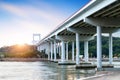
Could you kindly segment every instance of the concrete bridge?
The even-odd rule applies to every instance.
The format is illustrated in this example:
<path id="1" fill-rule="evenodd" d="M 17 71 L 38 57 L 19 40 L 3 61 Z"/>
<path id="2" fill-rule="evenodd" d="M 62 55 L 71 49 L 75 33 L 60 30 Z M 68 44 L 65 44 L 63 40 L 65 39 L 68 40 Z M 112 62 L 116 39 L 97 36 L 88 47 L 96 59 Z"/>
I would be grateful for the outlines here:
<path id="1" fill-rule="evenodd" d="M 53 31 L 39 42 L 37 45 L 39 51 L 45 50 L 45 53 L 48 54 L 48 60 L 52 60 L 56 61 L 57 60 L 56 55 L 58 52 L 61 56 L 61 58 L 60 62 L 64 63 L 67 59 L 68 61 L 68 42 L 72 42 L 72 61 L 76 61 L 76 65 L 79 65 L 80 63 L 79 54 L 80 56 L 80 41 L 84 41 L 84 50 L 85 62 L 88 62 L 89 57 L 88 52 L 89 54 L 88 48 L 89 50 L 88 44 L 90 40 L 94 39 L 95 34 L 97 37 L 97 43 L 94 45 L 97 45 L 97 68 L 102 68 L 102 39 L 101 37 L 102 33 L 108 33 L 109 35 L 109 64 L 112 64 L 113 59 L 112 34 L 120 29 L 120 1 L 118 0 L 91 0 L 90 2 L 73 15 L 71 16 L 61 24 Z M 74 55 L 74 46 L 76 46 L 76 58 Z M 76 42 L 76 44 L 73 43 Z M 53 54 L 54 56 L 54 57 L 52 56 Z M 77 59 L 74 59 L 75 58 Z"/>

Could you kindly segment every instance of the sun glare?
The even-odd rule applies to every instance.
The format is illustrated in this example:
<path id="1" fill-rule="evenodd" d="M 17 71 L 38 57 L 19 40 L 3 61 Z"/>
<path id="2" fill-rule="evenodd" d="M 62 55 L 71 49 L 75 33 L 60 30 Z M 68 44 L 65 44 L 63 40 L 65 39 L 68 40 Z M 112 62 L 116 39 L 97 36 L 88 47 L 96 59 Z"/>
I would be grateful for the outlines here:
<path id="1" fill-rule="evenodd" d="M 22 43 L 23 44 L 16 44 L 20 47 L 24 47 L 26 45 Z"/>

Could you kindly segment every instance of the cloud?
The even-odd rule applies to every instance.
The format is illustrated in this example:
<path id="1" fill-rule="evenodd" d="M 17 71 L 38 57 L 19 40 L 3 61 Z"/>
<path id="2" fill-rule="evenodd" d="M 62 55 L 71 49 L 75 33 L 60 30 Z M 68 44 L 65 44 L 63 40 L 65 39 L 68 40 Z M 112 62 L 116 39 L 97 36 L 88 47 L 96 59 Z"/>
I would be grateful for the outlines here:
<path id="1" fill-rule="evenodd" d="M 56 25 L 58 25 L 64 20 L 65 16 L 60 13 L 59 10 L 55 10 L 48 7 L 50 6 L 46 4 L 44 5 L 48 8 L 44 9 L 43 10 L 44 4 L 40 5 L 43 7 L 34 6 L 29 4 L 25 5 L 17 5 L 5 3 L 0 3 L 0 9 L 4 10 L 4 12 L 10 13 L 12 13 L 8 15 L 10 16 L 9 20 L 4 21 L 0 20 L 0 24 L 2 27 L 2 28 L 0 27 L 0 36 L 3 37 L 1 40 L 2 43 L 0 45 L 12 44 L 25 42 L 31 43 L 32 41 L 32 34 L 35 33 L 40 33 L 43 39 L 43 37 L 44 37 L 50 32 L 54 29 L 55 29 Z"/>
<path id="2" fill-rule="evenodd" d="M 53 8 L 53 11 L 50 5 L 50 8 L 48 4 L 43 4 L 40 6 L 44 6 L 48 7 L 46 9 L 42 9 L 42 8 L 37 6 L 33 6 L 29 4 L 30 5 L 22 5 L 20 6 L 19 4 L 19 6 L 11 4 L 5 3 L 1 3 L 0 5 L 2 8 L 3 9 L 9 12 L 10 13 L 11 13 L 17 16 L 13 16 L 12 18 L 12 21 L 17 24 L 16 26 L 20 25 L 25 27 L 29 27 L 30 30 L 30 27 L 33 31 L 33 32 L 39 29 L 40 28 L 41 28 L 43 33 L 45 33 L 47 32 L 43 30 L 47 29 L 45 28 L 49 28 L 50 31 L 47 31 L 48 32 L 50 32 L 65 19 L 62 18 L 66 18 L 62 15 L 61 14 L 60 12 L 59 14 L 59 10 L 54 10 Z"/>
<path id="3" fill-rule="evenodd" d="M 23 10 L 17 6 L 12 5 L 10 4 L 4 3 L 0 3 L 0 6 L 2 9 L 7 11 L 18 16 L 22 16 L 23 17 L 27 15 L 24 10 Z"/>
<path id="4" fill-rule="evenodd" d="M 37 18 L 45 20 L 51 22 L 52 24 L 56 24 L 57 22 L 57 24 L 63 21 L 63 16 L 62 18 L 63 15 L 58 11 L 60 10 L 54 10 L 53 8 L 53 11 L 50 7 L 50 9 L 48 8 L 44 10 L 43 8 L 42 10 L 42 7 L 37 8 L 37 7 L 29 5 L 25 5 L 19 6 L 11 4 L 5 3 L 1 3 L 0 6 L 2 9 L 8 11 L 8 12 L 13 14 L 14 15 L 24 18 L 33 19 Z M 48 7 L 50 6 L 45 6 Z"/>
<path id="5" fill-rule="evenodd" d="M 51 10 L 51 6 L 50 9 L 49 6 L 50 5 L 45 4 L 46 7 L 48 7 L 47 9 L 41 9 L 41 7 L 39 8 L 35 6 L 27 5 L 17 6 L 12 4 L 2 3 L 1 4 L 3 5 L 0 5 L 2 8 L 3 9 L 13 14 L 13 15 L 17 15 L 14 17 L 14 16 L 11 18 L 15 18 L 15 22 L 17 18 L 18 22 L 19 20 L 21 24 L 23 23 L 25 25 L 30 26 L 28 27 L 32 26 L 30 27 L 35 26 L 33 27 L 38 26 L 38 24 L 42 25 L 42 27 L 47 28 L 45 27 L 50 27 L 51 29 L 52 30 L 64 20 L 63 18 L 65 18 L 60 12 L 59 14 L 59 10 Z M 43 3 L 42 6 L 44 6 L 44 5 Z"/>

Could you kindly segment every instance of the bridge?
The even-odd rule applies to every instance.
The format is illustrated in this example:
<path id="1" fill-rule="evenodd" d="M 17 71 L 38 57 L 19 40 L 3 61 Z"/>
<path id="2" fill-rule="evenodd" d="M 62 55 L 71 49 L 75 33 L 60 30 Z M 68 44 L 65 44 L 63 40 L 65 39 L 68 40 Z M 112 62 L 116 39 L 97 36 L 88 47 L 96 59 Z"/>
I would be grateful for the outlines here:
<path id="1" fill-rule="evenodd" d="M 56 61 L 57 59 L 56 55 L 57 55 L 58 52 L 61 56 L 61 60 L 59 61 L 63 63 L 68 60 L 68 42 L 72 42 L 72 60 L 70 61 L 75 61 L 76 65 L 79 65 L 80 63 L 80 57 L 79 59 L 80 51 L 80 42 L 83 41 L 84 41 L 84 50 L 85 62 L 88 62 L 89 56 L 88 52 L 89 53 L 88 49 L 89 49 L 88 45 L 90 40 L 93 40 L 95 35 L 97 36 L 97 43 L 94 45 L 97 45 L 97 68 L 102 68 L 102 37 L 102 33 L 106 33 L 109 34 L 109 64 L 112 64 L 113 58 L 113 51 L 112 34 L 120 29 L 120 1 L 118 0 L 91 0 L 91 1 L 78 11 L 73 15 L 71 16 L 61 24 L 54 30 L 41 40 L 39 42 L 37 45 L 38 50 L 40 51 L 45 50 L 45 53 L 48 54 L 48 60 L 52 60 Z M 74 48 L 76 46 L 76 51 L 74 54 Z M 76 52 L 76 58 L 74 55 Z M 52 56 L 53 54 L 54 56 L 54 57 Z"/>

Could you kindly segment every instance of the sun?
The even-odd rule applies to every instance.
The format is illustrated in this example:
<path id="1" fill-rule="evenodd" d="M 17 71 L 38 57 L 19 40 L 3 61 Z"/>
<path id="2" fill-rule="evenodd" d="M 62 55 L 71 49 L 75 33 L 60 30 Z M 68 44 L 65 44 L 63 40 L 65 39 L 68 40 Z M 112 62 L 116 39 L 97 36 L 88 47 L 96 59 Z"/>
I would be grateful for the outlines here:
<path id="1" fill-rule="evenodd" d="M 22 44 L 16 44 L 20 47 L 26 46 L 25 45 L 25 43 L 20 43 Z"/>
<path id="2" fill-rule="evenodd" d="M 20 45 L 26 44 L 25 43 L 25 41 L 23 40 L 18 39 L 17 41 L 16 39 L 16 43 Z"/>
<path id="3" fill-rule="evenodd" d="M 19 47 L 23 47 L 28 43 L 26 43 L 22 41 L 17 41 L 16 45 L 17 44 Z"/>

